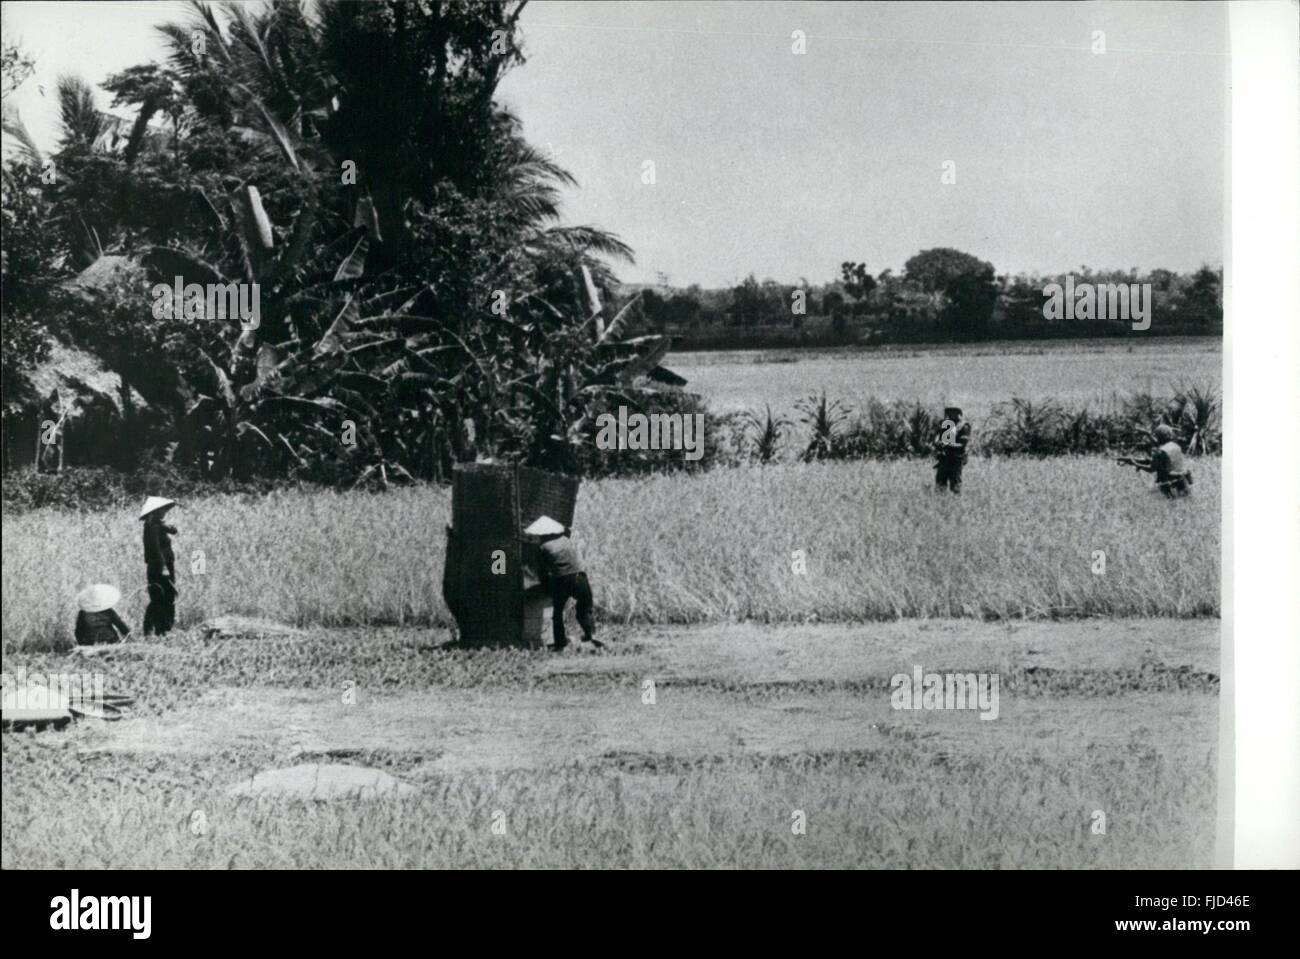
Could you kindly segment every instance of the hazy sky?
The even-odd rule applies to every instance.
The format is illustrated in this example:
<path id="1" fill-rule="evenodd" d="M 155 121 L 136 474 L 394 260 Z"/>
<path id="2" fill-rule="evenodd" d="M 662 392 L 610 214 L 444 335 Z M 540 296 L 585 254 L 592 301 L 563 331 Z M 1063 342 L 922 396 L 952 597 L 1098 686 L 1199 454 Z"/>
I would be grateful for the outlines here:
<path id="1" fill-rule="evenodd" d="M 747 275 L 818 282 L 834 277 L 843 259 L 863 260 L 874 274 L 929 246 L 953 246 L 992 261 L 1000 272 L 1068 270 L 1079 266 L 1189 269 L 1223 260 L 1227 56 L 1226 9 L 1218 3 L 930 3 L 534 2 L 521 18 L 527 63 L 506 78 L 500 95 L 523 119 L 529 140 L 551 148 L 580 181 L 567 202 L 567 219 L 614 230 L 637 251 L 637 266 L 621 270 L 625 279 L 720 285 Z M 13 100 L 39 140 L 54 137 L 53 82 L 60 72 L 77 71 L 90 80 L 161 54 L 150 28 L 179 4 L 139 3 L 4 3 L 4 29 L 38 57 L 38 73 Z M 794 30 L 806 35 L 806 54 L 792 53 Z M 955 163 L 956 184 L 942 183 L 945 160 Z M 654 161 L 655 184 L 642 183 L 645 160 Z M 1104 31 L 1105 54 L 1093 54 L 1094 31 Z"/>

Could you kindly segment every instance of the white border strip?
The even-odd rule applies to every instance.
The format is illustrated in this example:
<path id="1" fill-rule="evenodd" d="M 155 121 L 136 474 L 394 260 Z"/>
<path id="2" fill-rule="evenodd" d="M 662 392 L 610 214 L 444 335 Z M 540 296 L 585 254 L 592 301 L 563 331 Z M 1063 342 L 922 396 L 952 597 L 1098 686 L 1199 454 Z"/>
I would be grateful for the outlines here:
<path id="1" fill-rule="evenodd" d="M 1300 8 L 1294 0 L 1237 0 L 1228 7 L 1231 42 L 1231 252 L 1225 273 L 1225 534 L 1223 719 L 1235 742 L 1235 795 L 1231 804 L 1220 803 L 1220 817 L 1231 817 L 1234 844 L 1232 864 L 1239 868 L 1295 868 L 1300 866 L 1300 497 L 1300 120 Z M 1233 756 L 1223 750 L 1221 785 L 1233 782 Z M 1220 830 L 1220 864 L 1224 866 L 1224 832 Z"/>

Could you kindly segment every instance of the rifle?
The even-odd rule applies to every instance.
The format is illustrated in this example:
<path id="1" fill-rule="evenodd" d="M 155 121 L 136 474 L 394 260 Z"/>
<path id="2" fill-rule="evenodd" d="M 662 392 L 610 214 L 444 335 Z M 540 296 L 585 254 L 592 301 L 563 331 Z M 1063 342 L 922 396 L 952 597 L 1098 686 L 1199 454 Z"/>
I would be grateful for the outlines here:
<path id="1" fill-rule="evenodd" d="M 1116 458 L 1116 464 L 1132 466 L 1139 472 L 1150 468 L 1150 463 L 1146 461 L 1141 461 L 1129 456 L 1121 456 Z"/>

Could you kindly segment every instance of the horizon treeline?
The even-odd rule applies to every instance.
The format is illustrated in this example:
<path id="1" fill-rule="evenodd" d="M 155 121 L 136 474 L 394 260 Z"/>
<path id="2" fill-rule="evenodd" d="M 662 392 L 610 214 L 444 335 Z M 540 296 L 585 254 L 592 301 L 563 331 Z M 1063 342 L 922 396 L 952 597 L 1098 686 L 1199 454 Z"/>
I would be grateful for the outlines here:
<path id="1" fill-rule="evenodd" d="M 1094 270 L 1086 266 L 1053 274 L 998 274 L 992 264 L 949 247 L 922 251 L 909 259 L 900 273 L 887 268 L 873 275 L 863 262 L 842 262 L 839 276 L 825 283 L 761 281 L 752 273 L 736 286 L 724 287 L 625 284 L 624 301 L 640 296 L 637 331 L 675 336 L 678 348 L 742 345 L 760 342 L 764 345 L 942 342 L 1125 335 L 1133 331 L 1131 322 L 1121 319 L 1048 319 L 1044 314 L 1047 286 L 1073 276 L 1076 285 L 1149 284 L 1151 289 L 1151 329 L 1133 335 L 1222 335 L 1222 268 L 1205 265 L 1190 274 L 1163 269 Z"/>

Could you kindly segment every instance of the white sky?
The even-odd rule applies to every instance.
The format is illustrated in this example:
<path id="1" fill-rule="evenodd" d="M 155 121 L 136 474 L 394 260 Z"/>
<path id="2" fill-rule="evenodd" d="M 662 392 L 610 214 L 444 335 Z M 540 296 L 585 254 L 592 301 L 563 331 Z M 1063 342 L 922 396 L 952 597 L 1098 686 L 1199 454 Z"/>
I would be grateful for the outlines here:
<path id="1" fill-rule="evenodd" d="M 581 183 L 566 205 L 567 219 L 615 231 L 637 251 L 637 266 L 621 270 L 624 279 L 722 285 L 753 272 L 763 279 L 828 281 L 844 259 L 863 260 L 874 274 L 929 246 L 953 246 L 992 261 L 1000 272 L 1056 272 L 1086 266 L 1189 269 L 1223 262 L 1227 57 L 1226 12 L 1220 3 L 931 3 L 532 2 L 521 20 L 528 63 L 505 79 L 500 95 L 523 119 L 530 140 L 553 149 Z M 152 25 L 185 16 L 185 5 L 171 2 L 3 3 L 4 31 L 38 59 L 36 75 L 11 99 L 40 143 L 50 146 L 57 134 L 54 81 L 66 71 L 96 82 L 127 66 L 162 56 Z M 807 35 L 807 53 L 791 53 L 793 30 Z M 1090 52 L 1094 30 L 1105 31 L 1106 54 Z M 956 185 L 940 183 L 946 160 L 956 162 Z M 655 162 L 655 185 L 641 183 L 645 160 Z"/>

